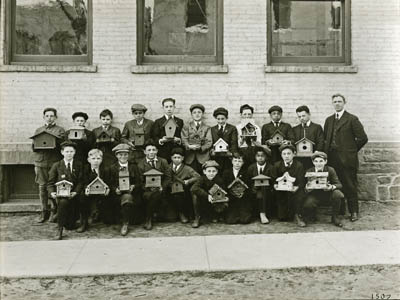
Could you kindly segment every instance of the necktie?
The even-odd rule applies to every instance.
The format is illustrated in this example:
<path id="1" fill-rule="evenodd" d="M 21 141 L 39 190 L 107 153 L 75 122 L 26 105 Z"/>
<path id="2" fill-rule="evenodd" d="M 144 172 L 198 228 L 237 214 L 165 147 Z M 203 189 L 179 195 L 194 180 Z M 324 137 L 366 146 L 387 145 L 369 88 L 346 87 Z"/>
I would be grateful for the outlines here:
<path id="1" fill-rule="evenodd" d="M 262 174 L 263 170 L 263 168 L 261 166 L 258 171 L 259 171 L 258 175 Z"/>
<path id="2" fill-rule="evenodd" d="M 221 137 L 223 136 L 223 126 L 219 126 L 218 134 L 220 138 Z"/>
<path id="3" fill-rule="evenodd" d="M 71 165 L 71 163 L 67 163 L 67 169 L 70 174 L 72 174 Z"/>
<path id="4" fill-rule="evenodd" d="M 276 122 L 274 123 L 276 128 L 277 127 L 279 126 L 279 122 Z"/>
<path id="5" fill-rule="evenodd" d="M 173 168 L 174 173 L 178 172 L 177 171 L 177 166 L 175 164 Z"/>
<path id="6" fill-rule="evenodd" d="M 151 159 L 150 164 L 153 168 L 155 168 L 155 164 L 154 160 L 152 160 Z"/>
<path id="7" fill-rule="evenodd" d="M 197 121 L 196 125 L 196 129 L 197 131 L 200 127 L 200 125 Z"/>
<path id="8" fill-rule="evenodd" d="M 336 120 L 339 120 L 339 115 L 340 114 L 336 113 Z"/>
<path id="9" fill-rule="evenodd" d="M 97 173 L 96 169 L 94 169 L 92 170 L 94 174 L 98 175 L 98 171 Z"/>

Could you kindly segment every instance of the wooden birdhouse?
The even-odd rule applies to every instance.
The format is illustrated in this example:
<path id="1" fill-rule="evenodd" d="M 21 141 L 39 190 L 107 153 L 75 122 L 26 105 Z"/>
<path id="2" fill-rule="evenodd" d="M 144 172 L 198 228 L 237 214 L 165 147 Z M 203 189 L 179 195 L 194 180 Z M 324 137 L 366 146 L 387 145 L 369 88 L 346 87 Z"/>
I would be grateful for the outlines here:
<path id="1" fill-rule="evenodd" d="M 175 178 L 175 179 L 172 183 L 171 190 L 171 194 L 181 193 L 184 192 L 184 186 L 182 181 L 177 178 Z"/>
<path id="2" fill-rule="evenodd" d="M 87 188 L 89 191 L 89 195 L 104 195 L 109 188 L 107 184 L 99 177 L 96 177 L 87 187 Z"/>
<path id="3" fill-rule="evenodd" d="M 257 138 L 256 129 L 255 125 L 250 122 L 249 121 L 241 130 L 241 134 L 242 138 L 251 138 L 252 140 Z"/>
<path id="4" fill-rule="evenodd" d="M 145 141 L 144 133 L 144 129 L 141 127 L 137 128 L 134 128 L 134 133 L 133 142 L 135 146 L 143 146 Z"/>
<path id="5" fill-rule="evenodd" d="M 307 179 L 306 189 L 311 190 L 325 189 L 328 185 L 328 177 L 329 173 L 327 172 L 308 172 L 304 175 Z"/>
<path id="6" fill-rule="evenodd" d="M 239 178 L 235 178 L 232 182 L 228 187 L 229 191 L 230 189 L 231 194 L 238 198 L 241 198 L 246 190 L 248 189 L 248 187 L 245 182 L 244 182 Z"/>
<path id="7" fill-rule="evenodd" d="M 281 145 L 283 143 L 284 139 L 284 135 L 280 130 L 276 130 L 273 134 L 271 138 L 272 140 L 272 144 L 277 145 Z"/>
<path id="8" fill-rule="evenodd" d="M 296 152 L 297 152 L 296 156 L 301 157 L 311 157 L 313 153 L 313 149 L 315 144 L 310 140 L 304 137 L 300 140 L 296 142 Z"/>
<path id="9" fill-rule="evenodd" d="M 290 176 L 288 172 L 285 172 L 282 176 L 276 179 L 277 184 L 274 185 L 275 190 L 280 191 L 292 191 L 297 190 L 298 187 L 295 187 L 294 184 L 296 178 Z"/>
<path id="10" fill-rule="evenodd" d="M 227 192 L 225 191 L 220 187 L 216 184 L 214 184 L 209 191 L 209 193 L 212 197 L 213 198 L 211 202 L 212 203 L 219 203 L 228 202 L 229 200 L 227 196 Z"/>
<path id="11" fill-rule="evenodd" d="M 188 141 L 189 145 L 196 145 L 200 146 L 202 145 L 202 141 L 201 137 L 197 134 L 196 134 L 191 137 L 189 137 Z"/>
<path id="12" fill-rule="evenodd" d="M 63 180 L 56 183 L 56 191 L 57 197 L 70 197 L 71 193 L 71 190 L 74 184 L 66 180 Z"/>
<path id="13" fill-rule="evenodd" d="M 29 138 L 33 139 L 33 149 L 36 150 L 42 150 L 55 149 L 56 147 L 56 142 L 57 138 L 60 138 L 58 136 L 47 131 L 43 131 Z"/>
<path id="14" fill-rule="evenodd" d="M 169 139 L 173 139 L 174 137 L 177 126 L 176 122 L 175 122 L 174 118 L 169 118 L 164 124 L 165 134 L 166 132 L 166 137 Z"/>
<path id="15" fill-rule="evenodd" d="M 161 188 L 161 177 L 163 174 L 163 173 L 155 169 L 152 169 L 142 174 L 145 176 L 145 186 L 146 188 L 151 187 Z"/>
<path id="16" fill-rule="evenodd" d="M 73 127 L 69 130 L 68 139 L 71 140 L 82 140 L 84 138 L 85 134 L 85 129 L 84 127 L 76 126 L 77 127 Z"/>
<path id="17" fill-rule="evenodd" d="M 265 175 L 261 174 L 252 178 L 253 181 L 254 179 L 254 186 L 257 187 L 269 186 L 270 184 L 269 180 L 271 179 L 271 178 Z"/>
<path id="18" fill-rule="evenodd" d="M 98 137 L 97 136 L 96 142 L 99 143 L 109 143 L 114 142 L 114 138 L 112 138 L 110 134 L 107 132 L 106 131 L 102 131 Z"/>
<path id="19" fill-rule="evenodd" d="M 122 191 L 129 191 L 130 187 L 129 171 L 128 168 L 124 167 L 125 168 L 121 168 L 119 172 L 119 190 Z"/>
<path id="20" fill-rule="evenodd" d="M 213 148 L 214 146 L 214 152 L 217 153 L 226 153 L 228 150 L 228 144 L 224 139 L 220 138 L 214 143 Z"/>

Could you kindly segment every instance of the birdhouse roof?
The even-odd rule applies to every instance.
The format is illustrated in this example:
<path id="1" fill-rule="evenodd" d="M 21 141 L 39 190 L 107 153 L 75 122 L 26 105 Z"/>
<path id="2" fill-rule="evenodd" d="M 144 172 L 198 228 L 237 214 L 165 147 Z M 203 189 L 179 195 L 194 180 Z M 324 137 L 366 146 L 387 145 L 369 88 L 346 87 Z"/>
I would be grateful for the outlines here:
<path id="1" fill-rule="evenodd" d="M 309 178 L 310 177 L 328 177 L 329 173 L 327 172 L 306 172 L 305 177 Z"/>
<path id="2" fill-rule="evenodd" d="M 282 136 L 284 136 L 284 134 L 278 129 L 276 130 L 275 131 L 272 135 L 273 136 L 277 135 L 278 134 Z"/>
<path id="3" fill-rule="evenodd" d="M 142 174 L 145 176 L 159 176 L 163 175 L 163 173 L 155 169 L 152 169 Z"/>
<path id="4" fill-rule="evenodd" d="M 52 132 L 50 132 L 45 129 L 43 130 L 38 133 L 37 133 L 31 137 L 30 138 L 30 139 L 34 139 L 35 137 L 45 134 L 47 134 L 56 138 L 60 138 L 59 136 Z"/>
<path id="5" fill-rule="evenodd" d="M 305 137 L 304 137 L 295 143 L 296 145 L 304 141 L 310 142 L 311 144 L 315 145 L 315 143 Z"/>
<path id="6" fill-rule="evenodd" d="M 213 195 L 214 194 L 219 191 L 220 191 L 225 194 L 226 194 L 228 193 L 216 184 L 214 184 L 209 191 L 209 193 Z"/>
<path id="7" fill-rule="evenodd" d="M 104 186 L 109 186 L 99 177 L 97 177 L 87 186 L 90 187 L 96 183 L 97 182 L 98 182 Z"/>
<path id="8" fill-rule="evenodd" d="M 229 189 L 235 185 L 235 184 L 239 184 L 247 188 L 248 188 L 248 187 L 245 182 L 244 182 L 239 178 L 234 178 L 236 179 L 232 181 L 232 183 L 228 186 L 228 190 Z"/>
<path id="9" fill-rule="evenodd" d="M 295 182 L 296 178 L 295 177 L 291 177 L 288 172 L 285 172 L 282 176 L 276 179 L 276 181 L 281 181 L 285 179 L 289 181 L 290 182 Z"/>
<path id="10" fill-rule="evenodd" d="M 57 181 L 56 186 L 63 184 L 67 184 L 68 185 L 73 186 L 73 183 L 70 182 L 66 180 L 62 180 L 58 182 Z"/>
<path id="11" fill-rule="evenodd" d="M 173 123 L 176 127 L 177 125 L 177 124 L 174 118 L 170 118 L 164 122 L 163 126 L 165 126 L 169 123 Z"/>
<path id="12" fill-rule="evenodd" d="M 70 131 L 73 130 L 78 130 L 82 131 L 86 128 L 79 126 L 74 126 L 69 129 Z"/>
<path id="13" fill-rule="evenodd" d="M 258 175 L 252 178 L 252 180 L 262 180 L 271 179 L 271 178 L 265 175 L 261 174 Z"/>
<path id="14" fill-rule="evenodd" d="M 224 139 L 220 138 L 214 143 L 214 146 L 222 143 L 223 144 L 226 146 L 228 146 L 228 144 Z"/>

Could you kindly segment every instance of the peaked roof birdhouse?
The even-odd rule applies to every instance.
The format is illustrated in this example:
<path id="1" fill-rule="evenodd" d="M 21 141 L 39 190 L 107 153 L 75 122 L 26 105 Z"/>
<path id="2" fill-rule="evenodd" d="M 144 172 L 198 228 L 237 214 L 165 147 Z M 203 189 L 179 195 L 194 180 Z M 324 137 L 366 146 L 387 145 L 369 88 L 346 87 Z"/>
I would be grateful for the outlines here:
<path id="1" fill-rule="evenodd" d="M 242 127 L 241 132 L 241 136 L 245 138 L 246 137 L 256 138 L 257 136 L 256 131 L 256 127 L 252 122 L 248 122 L 245 126 Z"/>
<path id="2" fill-rule="evenodd" d="M 33 139 L 33 148 L 34 150 L 38 150 L 55 149 L 56 147 L 56 142 L 57 138 L 61 138 L 60 137 L 52 133 L 45 130 L 43 131 L 38 133 L 31 137 L 29 138 Z"/>
<path id="3" fill-rule="evenodd" d="M 114 142 L 114 138 L 106 131 L 102 131 L 99 135 L 96 140 L 97 143 L 107 143 Z"/>
<path id="4" fill-rule="evenodd" d="M 327 188 L 328 184 L 328 177 L 329 173 L 327 172 L 308 172 L 304 175 L 307 179 L 306 189 L 310 190 L 323 189 Z"/>
<path id="5" fill-rule="evenodd" d="M 256 176 L 251 179 L 254 180 L 254 186 L 256 187 L 269 186 L 270 184 L 269 180 L 272 179 L 266 175 L 260 174 Z"/>
<path id="6" fill-rule="evenodd" d="M 272 144 L 277 145 L 281 145 L 283 143 L 284 139 L 284 135 L 278 128 L 273 134 L 271 138 L 272 140 Z"/>
<path id="7" fill-rule="evenodd" d="M 177 126 L 176 122 L 175 122 L 174 118 L 170 117 L 164 124 L 164 127 L 166 135 L 166 137 L 171 139 L 174 138 L 175 133 Z"/>
<path id="8" fill-rule="evenodd" d="M 302 138 L 302 139 L 296 142 L 296 152 L 297 152 L 296 156 L 301 157 L 311 157 L 313 153 L 313 148 L 315 144 L 315 143 L 305 137 Z"/>
<path id="9" fill-rule="evenodd" d="M 211 203 L 215 203 L 228 202 L 229 200 L 227 196 L 227 192 L 225 191 L 220 187 L 216 184 L 215 184 L 210 188 L 209 193 L 213 198 L 211 202 Z"/>
<path id="10" fill-rule="evenodd" d="M 77 126 L 70 128 L 68 136 L 69 141 L 70 140 L 81 140 L 86 136 L 85 133 L 85 128 L 80 126 Z"/>
<path id="11" fill-rule="evenodd" d="M 222 152 L 227 152 L 228 150 L 228 144 L 224 139 L 220 138 L 213 144 L 215 145 L 213 145 L 215 153 Z"/>
<path id="12" fill-rule="evenodd" d="M 175 177 L 172 183 L 171 188 L 171 194 L 181 193 L 184 192 L 184 184 L 182 180 L 177 177 Z"/>
<path id="13" fill-rule="evenodd" d="M 129 171 L 127 167 L 121 167 L 119 171 L 119 190 L 122 191 L 129 191 L 130 187 L 130 184 Z"/>
<path id="14" fill-rule="evenodd" d="M 56 191 L 57 197 L 70 197 L 72 188 L 74 184 L 66 180 L 61 180 L 55 184 L 56 186 Z"/>
<path id="15" fill-rule="evenodd" d="M 242 197 L 244 193 L 248 188 L 247 184 L 244 182 L 238 177 L 236 177 L 228 187 L 229 191 L 230 189 L 231 194 L 238 198 L 240 198 Z"/>
<path id="16" fill-rule="evenodd" d="M 296 182 L 296 178 L 290 176 L 288 172 L 285 172 L 282 176 L 276 179 L 277 184 L 274 185 L 275 190 L 280 191 L 293 191 L 298 189 L 294 185 L 295 180 Z"/>
<path id="17" fill-rule="evenodd" d="M 163 173 L 155 169 L 152 169 L 142 174 L 145 176 L 145 187 L 153 187 L 160 188 L 161 186 L 161 177 L 163 174 Z"/>
<path id="18" fill-rule="evenodd" d="M 137 128 L 134 128 L 134 134 L 133 139 L 132 143 L 133 142 L 135 146 L 143 146 L 144 144 L 144 139 L 145 139 L 144 135 L 145 133 L 143 128 L 141 127 Z"/>
<path id="19" fill-rule="evenodd" d="M 109 188 L 107 184 L 99 177 L 97 177 L 87 186 L 88 192 L 89 190 L 89 195 L 104 195 Z"/>

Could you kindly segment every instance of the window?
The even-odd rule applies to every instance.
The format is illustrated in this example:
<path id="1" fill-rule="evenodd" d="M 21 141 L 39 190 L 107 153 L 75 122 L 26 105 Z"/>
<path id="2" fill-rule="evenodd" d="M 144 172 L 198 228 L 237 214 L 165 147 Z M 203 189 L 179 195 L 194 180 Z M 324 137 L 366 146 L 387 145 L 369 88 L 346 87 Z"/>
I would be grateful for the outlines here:
<path id="1" fill-rule="evenodd" d="M 137 0 L 137 64 L 185 64 L 189 63 L 196 64 L 204 64 L 223 65 L 223 53 L 222 49 L 223 45 L 223 0 Z"/>
<path id="2" fill-rule="evenodd" d="M 327 64 L 350 65 L 350 0 L 337 0 L 333 1 L 319 0 L 268 0 L 267 3 L 267 51 L 268 55 L 267 60 L 269 65 L 290 65 L 313 64 Z"/>
<path id="3" fill-rule="evenodd" d="M 7 47 L 6 64 L 91 64 L 91 0 L 6 0 L 7 22 L 6 43 Z"/>

